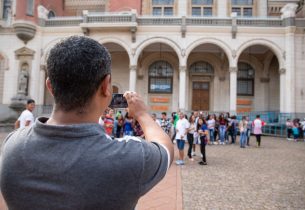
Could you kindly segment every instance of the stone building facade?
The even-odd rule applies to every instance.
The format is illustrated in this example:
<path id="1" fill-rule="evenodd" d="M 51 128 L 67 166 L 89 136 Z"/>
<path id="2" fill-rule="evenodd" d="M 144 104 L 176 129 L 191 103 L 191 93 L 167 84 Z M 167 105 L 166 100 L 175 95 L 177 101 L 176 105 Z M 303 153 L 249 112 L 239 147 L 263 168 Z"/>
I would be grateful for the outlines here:
<path id="1" fill-rule="evenodd" d="M 40 0 L 17 1 L 13 0 L 1 0 L 0 41 L 0 103 L 8 105 L 25 96 L 35 99 L 38 105 L 50 105 L 54 102 L 45 88 L 46 68 L 46 60 L 49 50 L 61 39 L 71 35 L 88 36 L 105 45 L 112 54 L 112 79 L 114 92 L 122 93 L 127 90 L 139 91 L 153 112 L 184 110 L 202 110 L 216 112 L 239 112 L 262 111 L 305 112 L 305 36 L 304 1 L 248 0 L 126 0 L 105 0 L 101 1 L 89 0 L 56 0 L 52 1 Z M 20 75 L 25 68 L 28 76 L 26 95 L 22 96 L 18 91 Z"/>

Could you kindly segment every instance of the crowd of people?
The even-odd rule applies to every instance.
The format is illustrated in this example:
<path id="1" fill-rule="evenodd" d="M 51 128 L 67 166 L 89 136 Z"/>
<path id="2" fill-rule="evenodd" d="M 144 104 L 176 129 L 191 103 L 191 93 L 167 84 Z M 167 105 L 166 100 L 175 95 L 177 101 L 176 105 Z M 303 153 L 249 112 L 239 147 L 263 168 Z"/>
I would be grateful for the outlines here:
<path id="1" fill-rule="evenodd" d="M 292 120 L 291 119 L 287 119 L 286 123 L 287 135 L 287 140 L 294 140 L 296 143 L 299 139 L 303 139 L 305 142 L 305 117 L 302 122 L 299 118 L 296 118 Z M 292 137 L 294 138 L 291 138 Z"/>
<path id="2" fill-rule="evenodd" d="M 237 135 L 240 134 L 240 138 L 239 142 L 240 148 L 246 148 L 246 146 L 250 146 L 250 137 L 252 132 L 256 138 L 256 146 L 261 147 L 261 141 L 262 127 L 267 124 L 257 115 L 256 119 L 253 122 L 249 120 L 249 117 L 245 116 L 239 121 L 235 115 L 231 116 L 229 113 L 217 115 L 215 114 L 211 115 L 207 113 L 195 111 L 188 116 L 182 112 L 173 112 L 169 118 L 166 112 L 163 112 L 159 120 L 154 112 L 151 116 L 153 119 L 171 138 L 173 143 L 176 143 L 179 151 L 179 156 L 175 163 L 178 165 L 184 165 L 184 150 L 185 142 L 188 142 L 187 156 L 189 160 L 194 161 L 193 156 L 197 155 L 195 154 L 197 144 L 200 148 L 201 156 L 202 160 L 198 163 L 201 165 L 207 165 L 205 149 L 206 145 L 218 145 L 235 144 L 237 141 Z M 122 111 L 117 111 L 115 115 L 113 109 L 108 109 L 100 118 L 99 123 L 104 127 L 107 134 L 112 137 L 119 138 L 126 136 L 136 136 L 145 138 L 144 134 L 139 123 L 128 115 L 128 109 L 125 110 L 125 115 L 123 115 Z"/>

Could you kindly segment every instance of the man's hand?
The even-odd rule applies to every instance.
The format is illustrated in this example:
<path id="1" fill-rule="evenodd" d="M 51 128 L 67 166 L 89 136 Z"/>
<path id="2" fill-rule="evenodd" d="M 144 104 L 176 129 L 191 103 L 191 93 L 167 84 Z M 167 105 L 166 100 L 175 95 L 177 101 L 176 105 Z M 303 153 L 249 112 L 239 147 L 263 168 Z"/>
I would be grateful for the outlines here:
<path id="1" fill-rule="evenodd" d="M 144 133 L 145 139 L 148 141 L 153 141 L 158 143 L 161 144 L 166 147 L 170 154 L 170 163 L 173 161 L 174 151 L 173 145 L 170 138 L 169 137 L 163 130 L 152 118 L 148 113 L 148 109 L 141 97 L 137 94 L 138 93 L 128 91 L 124 93 L 124 97 L 126 98 L 128 105 L 128 114 L 136 119 L 139 123 Z"/>
<path id="2" fill-rule="evenodd" d="M 142 98 L 135 92 L 129 91 L 128 91 L 124 93 L 124 97 L 126 98 L 128 105 L 128 114 L 136 119 L 140 116 L 148 111 L 147 107 L 144 102 Z"/>

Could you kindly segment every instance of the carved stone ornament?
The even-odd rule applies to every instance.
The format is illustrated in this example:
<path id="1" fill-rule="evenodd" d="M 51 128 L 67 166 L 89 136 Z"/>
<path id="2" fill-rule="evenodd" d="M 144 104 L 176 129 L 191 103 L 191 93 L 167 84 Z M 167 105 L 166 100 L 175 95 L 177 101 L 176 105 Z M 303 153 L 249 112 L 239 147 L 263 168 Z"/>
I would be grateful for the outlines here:
<path id="1" fill-rule="evenodd" d="M 186 72 L 187 67 L 185 66 L 180 66 L 179 69 L 180 72 Z"/>
<path id="2" fill-rule="evenodd" d="M 219 76 L 219 81 L 225 81 L 225 76 Z"/>
<path id="3" fill-rule="evenodd" d="M 281 74 L 285 74 L 286 73 L 286 69 L 285 68 L 281 68 L 280 70 L 279 68 L 279 73 Z"/>
<path id="4" fill-rule="evenodd" d="M 181 52 L 182 57 L 185 57 L 186 53 L 186 50 L 184 49 L 182 49 Z"/>
<path id="5" fill-rule="evenodd" d="M 33 59 L 35 53 L 36 52 L 26 47 L 23 47 L 15 51 L 15 53 L 16 59 L 20 59 L 21 55 L 23 57 L 31 57 L 29 58 Z"/>
<path id="6" fill-rule="evenodd" d="M 135 65 L 131 65 L 130 67 L 130 71 L 136 71 L 137 70 L 137 66 Z"/>
<path id="7" fill-rule="evenodd" d="M 13 25 L 14 30 L 15 28 L 16 36 L 26 44 L 28 41 L 34 38 L 36 31 L 36 25 L 32 24 L 34 23 L 23 21 L 15 21 L 15 23 Z"/>
<path id="8" fill-rule="evenodd" d="M 235 59 L 237 55 L 236 54 L 236 50 L 232 50 L 232 57 Z"/>
<path id="9" fill-rule="evenodd" d="M 233 72 L 237 72 L 237 67 L 230 67 L 229 71 L 230 73 Z"/>
<path id="10" fill-rule="evenodd" d="M 284 20 L 284 18 L 295 17 L 296 13 L 296 12 L 298 5 L 294 3 L 289 3 L 285 5 L 281 10 L 282 16 L 281 16 Z"/>

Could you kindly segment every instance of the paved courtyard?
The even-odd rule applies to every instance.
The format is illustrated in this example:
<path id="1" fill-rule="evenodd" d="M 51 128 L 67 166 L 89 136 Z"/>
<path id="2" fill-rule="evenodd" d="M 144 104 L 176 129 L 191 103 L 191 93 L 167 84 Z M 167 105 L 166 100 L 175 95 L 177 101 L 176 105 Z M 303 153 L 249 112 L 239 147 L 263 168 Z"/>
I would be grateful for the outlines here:
<path id="1" fill-rule="evenodd" d="M 188 210 L 211 209 L 299 209 L 305 209 L 305 143 L 288 141 L 285 139 L 266 137 L 262 137 L 262 148 L 255 148 L 255 139 L 251 136 L 252 146 L 242 150 L 238 145 L 219 145 L 207 146 L 207 154 L 208 166 L 200 166 L 195 162 L 189 162 L 181 169 L 182 175 L 183 209 Z"/>
<path id="2" fill-rule="evenodd" d="M 279 138 L 267 137 L 262 137 L 262 148 L 255 148 L 255 138 L 251 137 L 251 146 L 244 149 L 239 148 L 238 144 L 234 145 L 220 145 L 206 146 L 208 166 L 197 165 L 200 158 L 199 147 L 196 152 L 195 161 L 186 161 L 186 165 L 180 166 L 172 165 L 169 173 L 162 182 L 140 200 L 137 210 L 157 210 L 161 209 L 174 210 L 178 209 L 191 210 L 216 209 L 293 209 L 300 210 L 305 209 L 305 142 L 294 142 Z M 5 134 L 0 134 L 2 140 Z M 177 150 L 174 155 L 177 157 Z"/>

